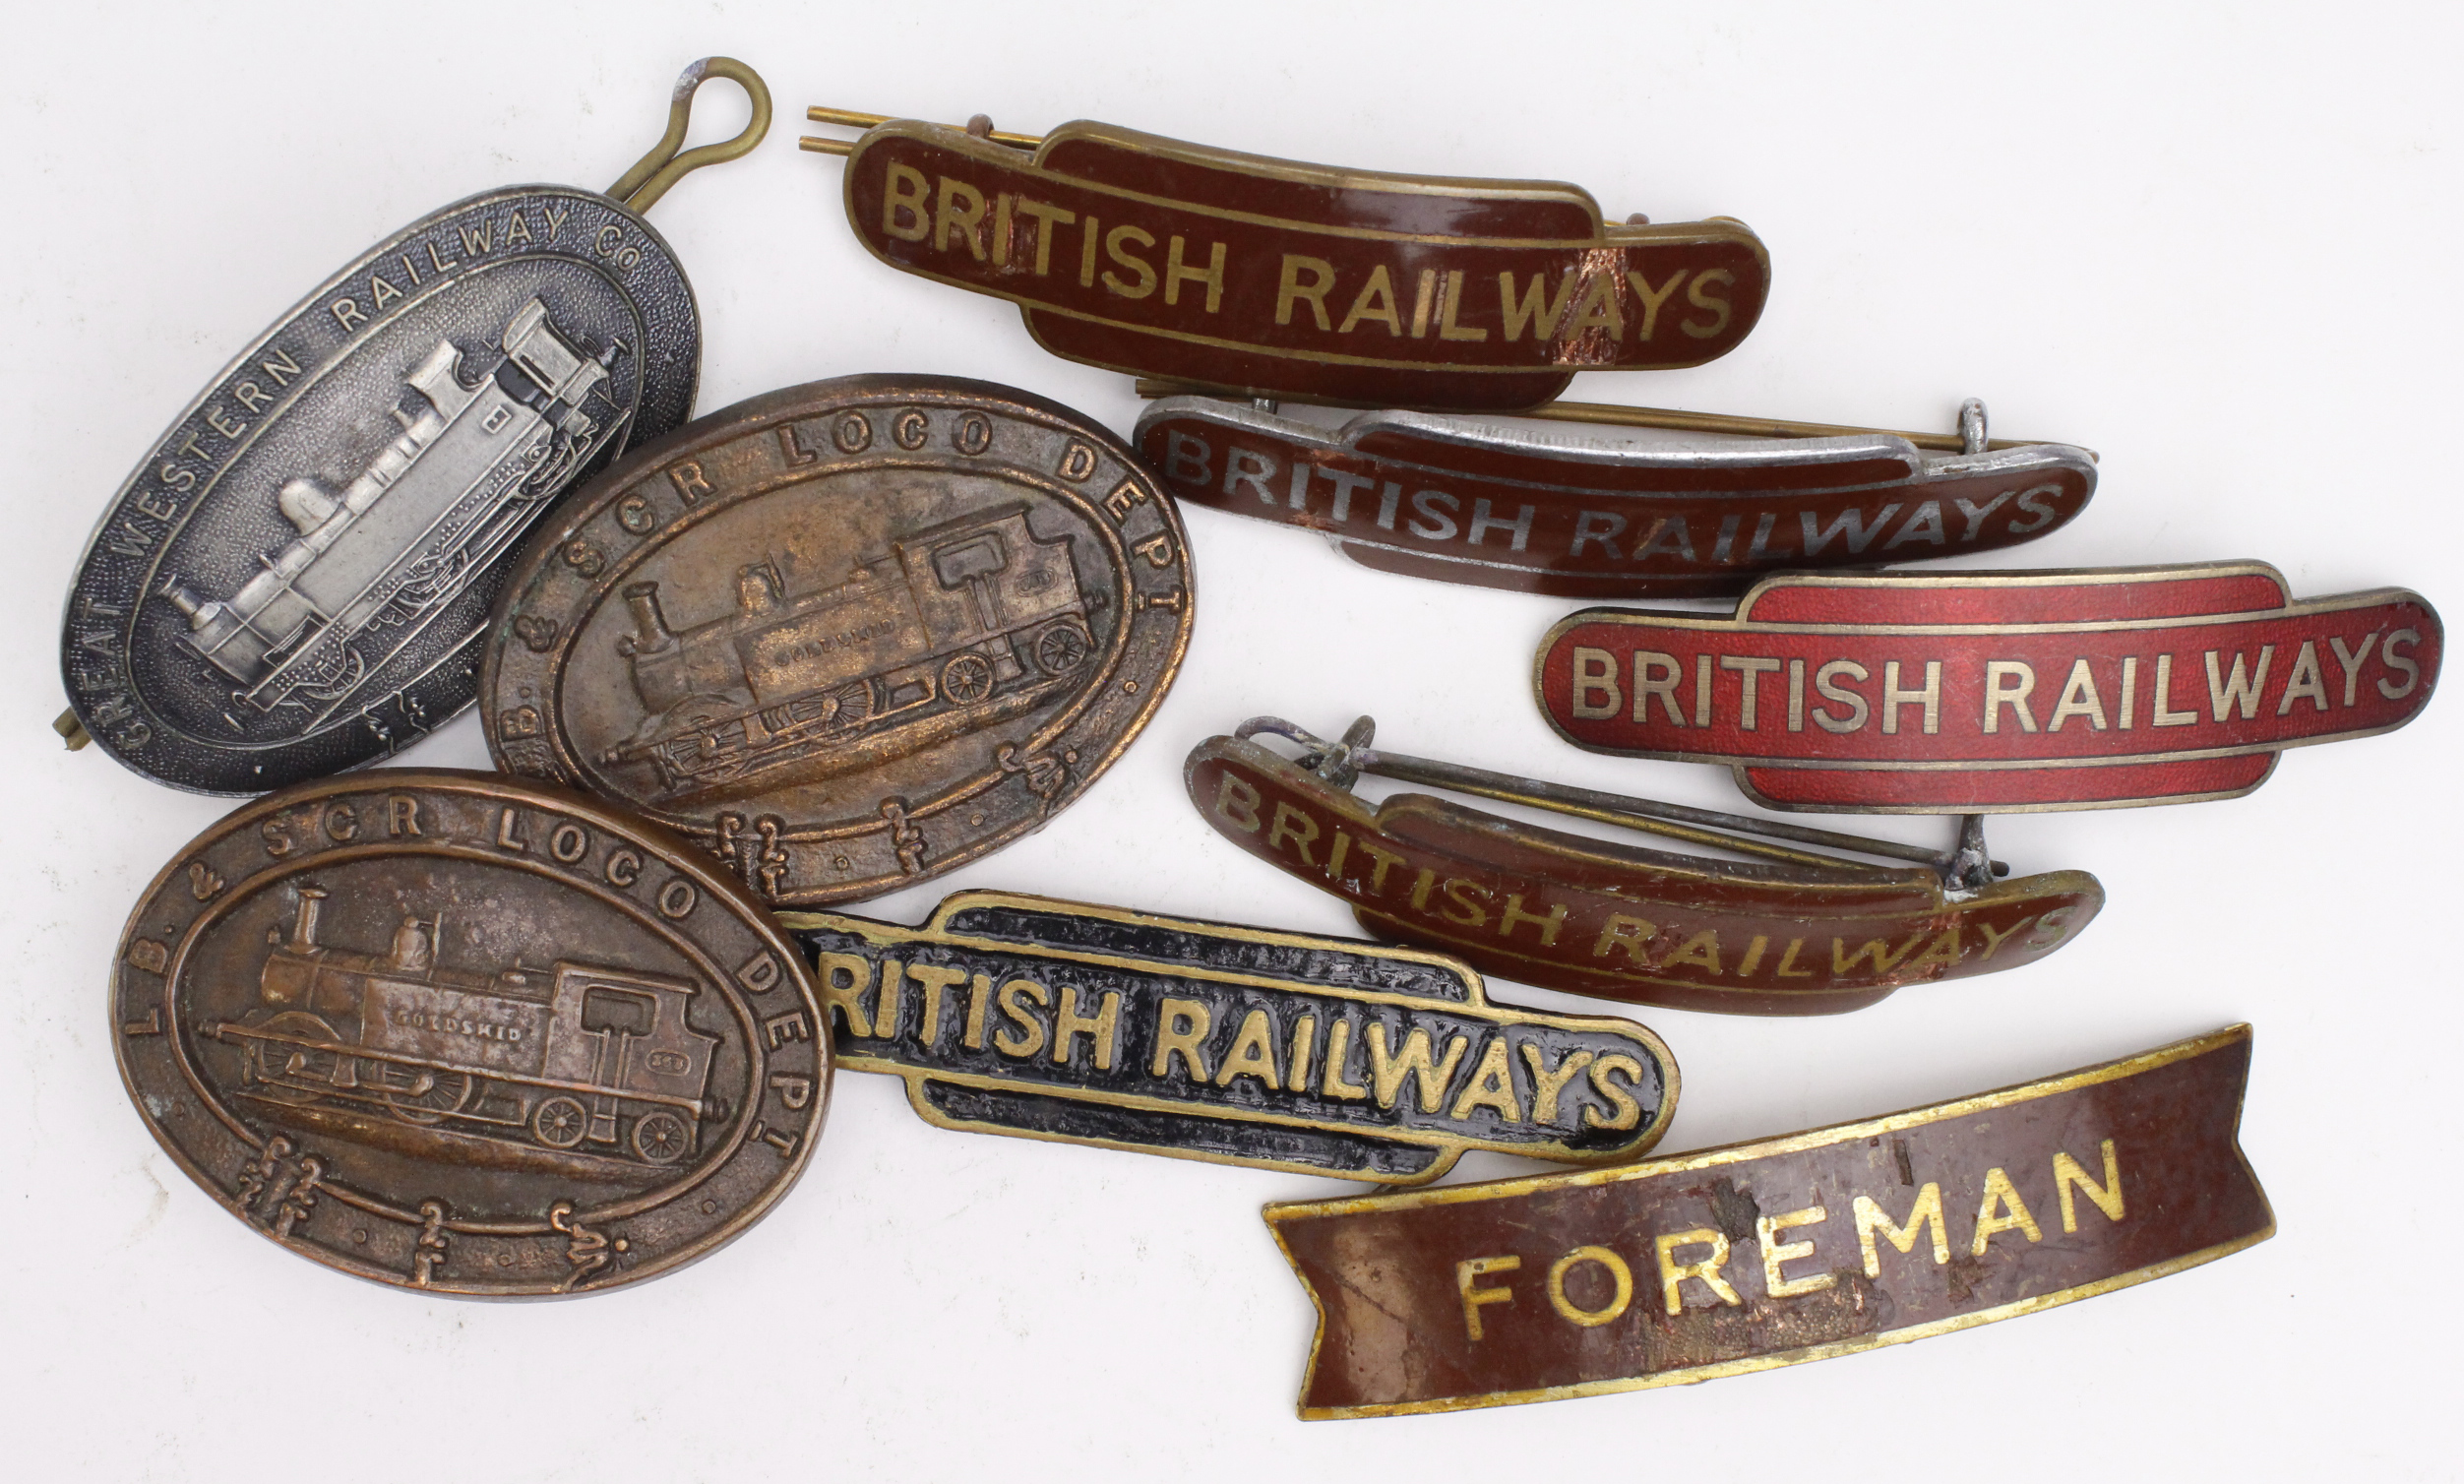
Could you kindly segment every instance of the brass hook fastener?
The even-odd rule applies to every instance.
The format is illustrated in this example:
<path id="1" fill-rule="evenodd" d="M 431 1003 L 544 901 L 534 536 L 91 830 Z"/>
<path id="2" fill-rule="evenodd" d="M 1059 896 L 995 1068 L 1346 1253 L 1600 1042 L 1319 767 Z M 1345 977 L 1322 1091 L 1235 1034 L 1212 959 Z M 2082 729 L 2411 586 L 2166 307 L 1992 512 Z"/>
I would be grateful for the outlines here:
<path id="1" fill-rule="evenodd" d="M 771 96 L 762 78 L 744 63 L 728 57 L 708 57 L 690 64 L 679 77 L 673 91 L 667 128 L 661 139 L 605 193 L 636 213 L 646 213 L 685 175 L 697 169 L 740 157 L 758 146 L 767 135 L 772 116 Z M 726 78 L 744 88 L 753 107 L 747 127 L 735 139 L 680 153 L 689 125 L 694 95 L 702 84 L 712 77 Z"/>

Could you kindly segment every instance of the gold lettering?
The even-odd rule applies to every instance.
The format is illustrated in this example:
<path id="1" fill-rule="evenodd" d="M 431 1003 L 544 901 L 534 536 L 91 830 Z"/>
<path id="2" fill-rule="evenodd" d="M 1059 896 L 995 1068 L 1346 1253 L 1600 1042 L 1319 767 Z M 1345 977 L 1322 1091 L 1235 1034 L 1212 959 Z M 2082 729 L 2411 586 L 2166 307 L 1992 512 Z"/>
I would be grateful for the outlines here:
<path id="1" fill-rule="evenodd" d="M 1613 1111 L 1604 1117 L 1599 1109 L 1585 1107 L 1581 1120 L 1586 1127 L 1617 1131 L 1637 1127 L 1641 1115 L 1641 1107 L 1627 1086 L 1616 1080 L 1621 1071 L 1630 1082 L 1638 1082 L 1643 1071 L 1641 1063 L 1622 1053 L 1597 1057 L 1588 1068 L 1589 1080 L 1594 1089 L 1612 1103 Z"/>
<path id="2" fill-rule="evenodd" d="M 1343 1076 L 1352 1034 L 1352 1021 L 1347 1018 L 1334 1020 L 1329 1027 L 1326 1057 L 1321 1089 L 1324 1094 L 1348 1100 L 1365 1100 L 1369 1095 L 1369 1089 L 1364 1085 L 1346 1081 Z"/>
<path id="3" fill-rule="evenodd" d="M 1516 1255 L 1479 1258 L 1456 1263 L 1456 1276 L 1468 1337 L 1475 1342 L 1485 1338 L 1479 1310 L 1483 1305 L 1511 1303 L 1511 1291 L 1506 1286 L 1477 1286 L 1477 1279 L 1490 1273 L 1516 1270 L 1520 1266 L 1520 1259 Z"/>
<path id="4" fill-rule="evenodd" d="M 931 189 L 930 181 L 922 172 L 908 165 L 893 163 L 889 166 L 885 180 L 883 230 L 887 235 L 910 242 L 921 241 L 931 232 L 931 226 L 924 206 Z M 910 219 L 908 224 L 901 224 L 901 214 Z"/>
<path id="5" fill-rule="evenodd" d="M 1336 333 L 1349 335 L 1363 319 L 1378 321 L 1386 325 L 1391 336 L 1401 337 L 1402 328 L 1390 277 L 1386 266 L 1382 264 L 1375 267 L 1347 313 Z"/>
<path id="6" fill-rule="evenodd" d="M 961 237 L 972 257 L 979 262 L 986 258 L 986 248 L 978 232 L 987 205 L 984 195 L 971 185 L 949 176 L 939 178 L 939 192 L 934 224 L 934 250 L 948 252 L 953 231 Z"/>
<path id="7" fill-rule="evenodd" d="M 1547 1291 L 1552 1307 L 1564 1318 L 1581 1327 L 1592 1328 L 1609 1323 L 1623 1315 L 1631 1305 L 1633 1285 L 1631 1270 L 1622 1258 L 1609 1249 L 1597 1246 L 1585 1246 L 1573 1250 L 1553 1265 L 1548 1274 Z M 1599 1265 L 1609 1271 L 1614 1285 L 1614 1292 L 1610 1302 L 1600 1310 L 1584 1310 L 1571 1303 L 1564 1290 L 1565 1276 L 1575 1265 L 1588 1262 Z"/>
<path id="8" fill-rule="evenodd" d="M 1273 1055 L 1273 1025 L 1267 1012 L 1261 1008 L 1253 1008 L 1247 1014 L 1213 1080 L 1218 1087 L 1229 1087 L 1235 1079 L 1244 1076 L 1257 1078 L 1267 1090 L 1279 1090 L 1281 1086 Z"/>
<path id="9" fill-rule="evenodd" d="M 1637 271 L 1628 271 L 1627 280 L 1640 302 L 1642 310 L 1637 337 L 1637 340 L 1647 342 L 1653 338 L 1657 317 L 1663 306 L 1688 275 L 1688 271 L 1681 269 L 1673 274 L 1665 283 L 1655 290 L 1651 287 L 1645 275 Z"/>
<path id="10" fill-rule="evenodd" d="M 1719 1272 L 1731 1253 L 1728 1239 L 1715 1229 L 1703 1228 L 1658 1236 L 1654 1244 L 1666 1311 L 1671 1316 L 1682 1314 L 1684 1306 L 1681 1285 L 1689 1277 L 1704 1283 L 1724 1305 L 1739 1306 L 1743 1300 Z M 1697 1246 L 1709 1248 L 1709 1256 L 1695 1263 L 1680 1264 L 1674 1260 L 1677 1249 Z"/>
<path id="11" fill-rule="evenodd" d="M 1490 1038 L 1471 1079 L 1448 1111 L 1448 1117 L 1458 1121 L 1468 1118 L 1474 1108 L 1489 1107 L 1509 1123 L 1523 1122 L 1523 1111 L 1513 1084 L 1506 1035 L 1498 1034 Z"/>
<path id="12" fill-rule="evenodd" d="M 1904 1223 L 1894 1223 L 1880 1206 L 1868 1197 L 1858 1196 L 1852 1204 L 1866 1276 L 1879 1278 L 1881 1268 L 1875 1239 L 1878 1232 L 1902 1254 L 1912 1253 L 1922 1225 L 1931 1224 L 1934 1261 L 1939 1265 L 1948 1263 L 1949 1252 L 1940 1185 L 1930 1181 L 1922 1187 Z"/>
<path id="13" fill-rule="evenodd" d="M 948 966 L 919 962 L 908 965 L 906 975 L 923 988 L 921 1042 L 928 1050 L 936 1045 L 942 1022 L 942 997 L 945 990 L 954 988 L 965 980 L 965 971 Z"/>
<path id="14" fill-rule="evenodd" d="M 1125 281 L 1107 268 L 1100 277 L 1108 290 L 1124 298 L 1140 299 L 1152 294 L 1158 281 L 1156 273 L 1150 265 L 1128 250 L 1124 243 L 1132 243 L 1144 249 L 1154 246 L 1153 236 L 1139 226 L 1125 223 L 1112 229 L 1104 239 L 1106 255 L 1116 264 L 1134 271 L 1138 277 L 1135 283 Z"/>
<path id="15" fill-rule="evenodd" d="M 1827 1219 L 1826 1206 L 1816 1206 L 1773 1216 L 1758 1216 L 1756 1223 L 1757 1243 L 1761 1252 L 1766 1293 L 1773 1298 L 1794 1297 L 1830 1288 L 1836 1279 L 1829 1271 L 1788 1279 L 1782 1272 L 1783 1264 L 1813 1256 L 1815 1248 L 1813 1241 L 1785 1242 L 1776 1240 L 1779 1234 L 1793 1228 L 1820 1223 Z"/>
<path id="16" fill-rule="evenodd" d="M 994 1048 L 1003 1055 L 1017 1059 L 1031 1058 L 1045 1046 L 1048 1035 L 1042 1021 L 1029 1014 L 1022 1001 L 1030 1000 L 1038 1007 L 1050 1006 L 1052 996 L 1046 987 L 1031 979 L 1017 978 L 1003 983 L 998 996 L 998 1005 L 1003 1014 L 1016 1028 L 1003 1028 L 993 1038 Z"/>
<path id="17" fill-rule="evenodd" d="M 1203 1045 L 1211 1027 L 1211 1014 L 1206 1005 L 1197 1000 L 1163 997 L 1158 1010 L 1156 1043 L 1149 1074 L 1157 1079 L 1168 1075 L 1173 1056 L 1182 1057 L 1190 1080 L 1203 1083 L 1209 1077 Z"/>
<path id="18" fill-rule="evenodd" d="M 1053 1031 L 1053 1062 L 1066 1066 L 1072 1058 L 1076 1037 L 1084 1033 L 1090 1039 L 1094 1064 L 1097 1069 L 1108 1071 L 1113 1068 L 1118 1037 L 1118 1016 L 1122 995 L 1108 990 L 1103 994 L 1097 1014 L 1088 1018 L 1078 1013 L 1078 989 L 1065 985 L 1060 988 L 1060 1001 Z"/>
<path id="19" fill-rule="evenodd" d="M 1330 332 L 1332 325 L 1324 300 L 1335 283 L 1335 273 L 1330 261 L 1287 253 L 1282 259 L 1274 320 L 1277 325 L 1290 325 L 1293 303 L 1306 300 L 1319 330 Z M 1299 278 L 1305 269 L 1311 276 L 1311 282 L 1304 284 Z"/>
<path id="20" fill-rule="evenodd" d="M 2040 1241 L 2043 1233 L 2002 1166 L 1988 1170 L 1970 1254 L 1980 1258 L 1986 1255 L 1993 1236 L 2003 1231 L 2020 1229 L 2031 1243 Z M 1998 1212 L 1998 1207 L 2006 1208 L 2007 1214 Z"/>
<path id="21" fill-rule="evenodd" d="M 2117 1150 L 2114 1141 L 2106 1139 L 2100 1144 L 2105 1179 L 2101 1186 L 2089 1178 L 2085 1171 L 2067 1152 L 2058 1151 L 2054 1160 L 2054 1173 L 2064 1233 L 2074 1233 L 2078 1230 L 2073 1196 L 2074 1184 L 2110 1221 L 2120 1222 L 2125 1216 L 2125 1203 L 2120 1181 Z"/>
<path id="22" fill-rule="evenodd" d="M 1444 1093 L 1468 1046 L 1468 1038 L 1460 1035 L 1450 1038 L 1443 1061 L 1432 1062 L 1432 1038 L 1426 1028 L 1413 1028 L 1406 1036 L 1399 1056 L 1389 1049 L 1386 1023 L 1374 1020 L 1367 1029 L 1371 1079 L 1378 1104 L 1386 1109 L 1394 1107 L 1406 1076 L 1416 1079 L 1419 1110 L 1434 1113 L 1443 1103 Z"/>
<path id="23" fill-rule="evenodd" d="M 1583 1049 L 1570 1050 L 1554 1071 L 1546 1066 L 1544 1049 L 1535 1042 L 1523 1042 L 1519 1049 L 1534 1082 L 1530 1120 L 1539 1124 L 1560 1123 L 1560 1102 L 1565 1087 L 1591 1063 L 1596 1053 Z"/>
<path id="24" fill-rule="evenodd" d="M 1209 266 L 1203 271 L 1186 267 L 1183 262 L 1184 238 L 1174 234 L 1168 242 L 1164 298 L 1167 305 L 1176 304 L 1180 285 L 1186 280 L 1203 283 L 1206 287 L 1205 312 L 1211 314 L 1218 312 L 1223 286 L 1227 248 L 1220 240 L 1212 244 Z"/>

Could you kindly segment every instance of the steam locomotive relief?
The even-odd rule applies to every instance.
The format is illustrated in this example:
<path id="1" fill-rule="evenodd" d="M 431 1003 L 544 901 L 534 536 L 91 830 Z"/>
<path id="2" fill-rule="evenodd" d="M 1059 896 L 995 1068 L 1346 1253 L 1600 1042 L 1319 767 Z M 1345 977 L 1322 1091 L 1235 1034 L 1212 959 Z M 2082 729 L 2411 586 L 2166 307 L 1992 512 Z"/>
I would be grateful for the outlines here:
<path id="1" fill-rule="evenodd" d="M 226 600 L 209 600 L 172 576 L 160 591 L 188 617 L 187 646 L 242 687 L 235 699 L 260 714 L 299 707 L 318 724 L 517 539 L 544 499 L 601 451 L 625 422 L 620 410 L 600 419 L 583 410 L 594 394 L 603 402 L 619 344 L 592 353 L 560 335 L 535 297 L 514 314 L 499 337 L 503 355 L 472 385 L 463 384 L 462 350 L 446 339 L 403 380 L 423 403 L 415 413 L 393 406 L 400 434 L 339 493 L 312 476 L 292 477 L 277 494 L 277 507 L 298 531 Z"/>
<path id="2" fill-rule="evenodd" d="M 450 969 L 435 961 L 439 919 L 403 918 L 385 956 L 358 955 L 318 942 L 318 917 L 325 891 L 303 887 L 290 934 L 268 958 L 260 979 L 260 1005 L 239 1020 L 205 1025 L 205 1034 L 241 1048 L 241 1091 L 277 1102 L 383 1114 L 400 1122 L 556 1151 L 602 1155 L 636 1166 L 671 1166 L 699 1147 L 704 1123 L 725 1115 L 708 1095 L 716 1038 L 696 1032 L 685 1020 L 697 983 L 577 961 L 560 961 L 544 971 L 513 966 L 490 975 Z"/>
<path id="3" fill-rule="evenodd" d="M 616 641 L 647 717 L 633 739 L 599 758 L 601 765 L 652 768 L 661 799 L 672 800 L 744 777 L 791 768 L 815 778 L 868 765 L 874 739 L 894 732 L 900 746 L 919 746 L 1017 715 L 1088 669 L 1095 651 L 1089 610 L 1101 603 L 1080 585 L 1070 535 L 1047 540 L 1032 531 L 1024 504 L 1011 503 L 916 531 L 858 561 L 848 581 L 791 596 L 774 560 L 738 570 L 736 612 L 678 634 L 668 627 L 656 582 L 636 583 L 623 589 L 637 631 Z"/>

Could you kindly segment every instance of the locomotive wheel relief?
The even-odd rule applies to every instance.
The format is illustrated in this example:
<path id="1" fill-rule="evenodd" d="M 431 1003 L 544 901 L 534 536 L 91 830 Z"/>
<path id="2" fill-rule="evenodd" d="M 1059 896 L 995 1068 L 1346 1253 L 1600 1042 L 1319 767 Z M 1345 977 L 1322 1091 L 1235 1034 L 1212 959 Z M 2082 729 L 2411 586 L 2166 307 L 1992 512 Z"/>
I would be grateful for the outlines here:
<path id="1" fill-rule="evenodd" d="M 576 797 L 489 774 L 388 772 L 277 793 L 221 821 L 164 870 L 131 919 L 114 976 L 114 1037 L 124 1078 L 154 1135 L 191 1175 L 246 1221 L 315 1260 L 375 1280 L 475 1296 L 525 1296 L 600 1288 L 658 1274 L 712 1250 L 765 1212 L 800 1173 L 827 1103 L 832 1064 L 808 970 L 751 897 L 689 845 Z"/>
<path id="2" fill-rule="evenodd" d="M 752 890 L 779 904 L 816 905 L 863 898 L 931 877 L 1042 826 L 1124 752 L 1160 701 L 1186 650 L 1193 589 L 1178 510 L 1124 443 L 1069 409 L 1009 388 L 946 378 L 870 376 L 791 388 L 714 413 L 617 464 L 526 547 L 495 614 L 481 689 L 491 750 L 503 769 L 625 800 L 713 850 Z"/>

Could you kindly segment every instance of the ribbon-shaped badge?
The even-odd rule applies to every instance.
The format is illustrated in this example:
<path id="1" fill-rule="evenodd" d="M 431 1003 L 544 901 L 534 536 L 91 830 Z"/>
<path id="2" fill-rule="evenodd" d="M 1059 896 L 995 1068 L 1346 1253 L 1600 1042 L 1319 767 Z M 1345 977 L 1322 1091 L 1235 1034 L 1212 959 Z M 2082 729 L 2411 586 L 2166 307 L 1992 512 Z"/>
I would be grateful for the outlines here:
<path id="1" fill-rule="evenodd" d="M 2261 1242 L 2275 1230 L 2267 1202 L 2236 1144 L 2250 1028 L 2241 1024 L 2125 1059 L 2012 1087 L 1852 1124 L 1607 1170 L 1532 1177 L 1400 1195 L 1267 1206 L 1264 1217 L 1318 1307 L 1321 1320 L 1299 1407 L 1308 1419 L 1453 1410 L 1681 1384 L 1851 1353 L 2006 1319 L 2170 1274 Z"/>

